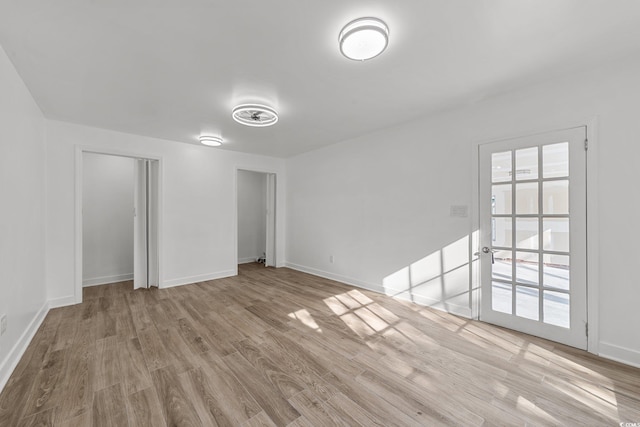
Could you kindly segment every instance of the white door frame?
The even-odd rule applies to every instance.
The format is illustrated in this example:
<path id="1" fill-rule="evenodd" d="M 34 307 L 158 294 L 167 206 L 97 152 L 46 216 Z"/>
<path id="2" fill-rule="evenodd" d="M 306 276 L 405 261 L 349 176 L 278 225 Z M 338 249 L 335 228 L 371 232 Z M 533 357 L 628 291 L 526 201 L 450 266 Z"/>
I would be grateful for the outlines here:
<path id="1" fill-rule="evenodd" d="M 75 303 L 82 303 L 83 253 L 83 215 L 82 211 L 83 201 L 83 153 L 99 154 L 131 158 L 134 159 L 145 159 L 158 161 L 158 235 L 157 235 L 159 259 L 158 278 L 159 285 L 163 283 L 162 242 L 163 186 L 163 161 L 162 157 L 152 155 L 100 147 L 75 145 L 75 216 L 74 220 L 75 226 L 75 272 L 74 276 L 75 282 Z"/>
<path id="2" fill-rule="evenodd" d="M 277 225 L 279 217 L 281 214 L 278 202 L 278 197 L 279 173 L 274 170 L 264 169 L 247 166 L 236 166 L 234 170 L 234 175 L 233 179 L 234 185 L 234 214 L 233 218 L 234 224 L 234 257 L 235 261 L 234 266 L 235 275 L 238 275 L 238 171 L 246 171 L 267 174 L 267 183 L 269 183 L 269 179 L 268 175 L 272 175 L 274 179 L 272 191 L 267 191 L 267 197 L 273 197 L 272 203 L 267 199 L 267 206 L 273 206 L 273 212 L 267 213 L 267 234 L 270 234 L 269 228 L 270 222 L 272 226 L 273 245 L 272 250 L 272 266 L 276 267 L 279 261 L 277 256 L 279 245 L 283 244 L 278 237 L 278 229 Z M 269 240 L 266 244 L 269 245 Z"/>
<path id="3" fill-rule="evenodd" d="M 276 209 L 276 200 L 277 192 L 276 188 L 277 184 L 277 178 L 275 174 L 266 174 L 266 185 L 267 183 L 266 194 L 267 209 L 266 216 L 266 237 L 265 266 L 276 266 L 276 251 L 275 247 L 276 227 L 275 213 Z"/>
<path id="4" fill-rule="evenodd" d="M 488 138 L 472 141 L 471 145 L 472 153 L 471 159 L 472 183 L 472 205 L 475 212 L 472 216 L 470 235 L 474 236 L 472 253 L 481 251 L 477 237 L 479 228 L 479 202 L 480 198 L 479 173 L 479 146 L 484 144 L 572 128 L 585 126 L 587 131 L 588 146 L 586 162 L 587 174 L 586 178 L 587 192 L 587 310 L 588 331 L 587 351 L 594 354 L 599 354 L 599 309 L 598 305 L 599 297 L 599 231 L 598 198 L 598 118 L 594 116 L 586 119 L 571 121 L 563 121 L 541 128 L 514 133 L 493 138 Z M 479 320 L 480 312 L 480 279 L 481 275 L 479 259 L 475 254 L 472 258 L 473 272 L 473 281 L 471 285 L 472 317 Z"/>

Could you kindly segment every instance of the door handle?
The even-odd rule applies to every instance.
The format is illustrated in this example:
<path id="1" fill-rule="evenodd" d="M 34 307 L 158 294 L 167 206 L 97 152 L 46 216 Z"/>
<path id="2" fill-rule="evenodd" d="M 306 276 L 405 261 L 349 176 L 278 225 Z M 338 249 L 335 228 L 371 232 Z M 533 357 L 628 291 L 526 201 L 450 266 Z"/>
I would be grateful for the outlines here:
<path id="1" fill-rule="evenodd" d="M 481 250 L 483 253 L 488 254 L 486 253 L 491 253 L 491 259 L 493 265 L 495 263 L 494 254 L 495 251 L 490 248 L 485 246 Z M 480 254 L 479 252 L 475 252 L 474 254 L 475 256 L 479 256 Z"/>

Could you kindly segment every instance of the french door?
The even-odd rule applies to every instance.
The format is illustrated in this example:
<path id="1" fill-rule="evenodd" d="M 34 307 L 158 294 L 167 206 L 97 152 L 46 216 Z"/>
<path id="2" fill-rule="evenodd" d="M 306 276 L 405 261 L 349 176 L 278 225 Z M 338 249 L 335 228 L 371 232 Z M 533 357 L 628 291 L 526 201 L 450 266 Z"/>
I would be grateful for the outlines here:
<path id="1" fill-rule="evenodd" d="M 586 211 L 586 127 L 579 127 L 565 130 L 484 144 L 479 148 L 480 206 L 481 320 L 583 349 L 587 347 Z"/>

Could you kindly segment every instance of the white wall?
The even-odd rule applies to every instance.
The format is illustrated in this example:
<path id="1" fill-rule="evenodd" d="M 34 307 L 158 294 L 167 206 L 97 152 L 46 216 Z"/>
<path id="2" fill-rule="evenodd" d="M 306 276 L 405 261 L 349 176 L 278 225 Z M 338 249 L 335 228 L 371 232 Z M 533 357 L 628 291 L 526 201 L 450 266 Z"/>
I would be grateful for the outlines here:
<path id="1" fill-rule="evenodd" d="M 236 168 L 271 171 L 279 175 L 278 185 L 284 186 L 284 160 L 240 153 L 198 145 L 155 139 L 55 121 L 47 120 L 47 273 L 49 296 L 56 305 L 76 302 L 74 282 L 75 278 L 75 180 L 74 173 L 77 146 L 84 146 L 94 150 L 116 150 L 149 158 L 161 157 L 161 179 L 163 188 L 161 198 L 161 255 L 162 270 L 161 287 L 183 284 L 236 274 L 236 215 L 235 192 Z M 279 242 L 284 242 L 284 215 L 280 215 L 277 224 Z M 278 211 L 284 212 L 285 192 L 282 186 L 277 199 Z M 284 260 L 284 243 L 278 246 L 278 260 Z"/>
<path id="2" fill-rule="evenodd" d="M 0 316 L 7 315 L 7 332 L 0 337 L 0 391 L 43 317 L 46 313 L 45 256 L 44 208 L 45 176 L 44 118 L 42 114 L 2 48 L 0 48 L 0 248 Z"/>
<path id="3" fill-rule="evenodd" d="M 88 153 L 83 154 L 83 282 L 83 286 L 111 283 L 133 279 L 133 242 L 134 230 L 133 219 L 134 197 L 134 159 L 125 157 Z"/>
<path id="4" fill-rule="evenodd" d="M 239 170 L 237 180 L 238 202 L 238 263 L 252 262 L 265 253 L 266 249 L 266 174 L 243 170 Z"/>
<path id="5" fill-rule="evenodd" d="M 474 158 L 477 142 L 530 134 L 585 122 L 597 115 L 599 146 L 592 145 L 588 155 L 596 158 L 599 180 L 597 184 L 598 204 L 588 214 L 598 219 L 598 234 L 589 236 L 589 243 L 599 248 L 598 274 L 599 294 L 595 295 L 599 308 L 599 350 L 601 354 L 640 366 L 640 335 L 637 329 L 637 317 L 640 292 L 635 266 L 640 258 L 640 220 L 640 197 L 637 189 L 640 148 L 638 141 L 638 100 L 640 96 L 640 61 L 631 60 L 606 65 L 599 69 L 502 95 L 435 116 L 364 136 L 290 159 L 287 163 L 287 200 L 288 264 L 294 267 L 384 291 L 387 284 L 392 294 L 399 283 L 431 284 L 402 294 L 461 313 L 470 312 L 468 293 L 471 275 L 467 266 L 470 250 L 467 239 L 477 223 L 472 212 L 470 218 L 449 217 L 450 205 L 473 205 Z M 329 263 L 329 255 L 335 256 L 335 263 Z"/>

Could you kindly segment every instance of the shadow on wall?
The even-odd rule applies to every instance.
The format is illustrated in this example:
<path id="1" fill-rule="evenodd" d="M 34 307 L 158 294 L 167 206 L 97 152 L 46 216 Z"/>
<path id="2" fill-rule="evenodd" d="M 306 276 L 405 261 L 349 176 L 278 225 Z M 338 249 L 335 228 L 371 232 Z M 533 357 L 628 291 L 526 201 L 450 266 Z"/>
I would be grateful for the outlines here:
<path id="1" fill-rule="evenodd" d="M 477 246 L 478 230 L 461 238 L 383 278 L 383 287 L 386 295 L 391 296 L 454 313 L 471 317 L 471 296 L 476 287 L 475 265 L 478 258 L 472 254 Z"/>

